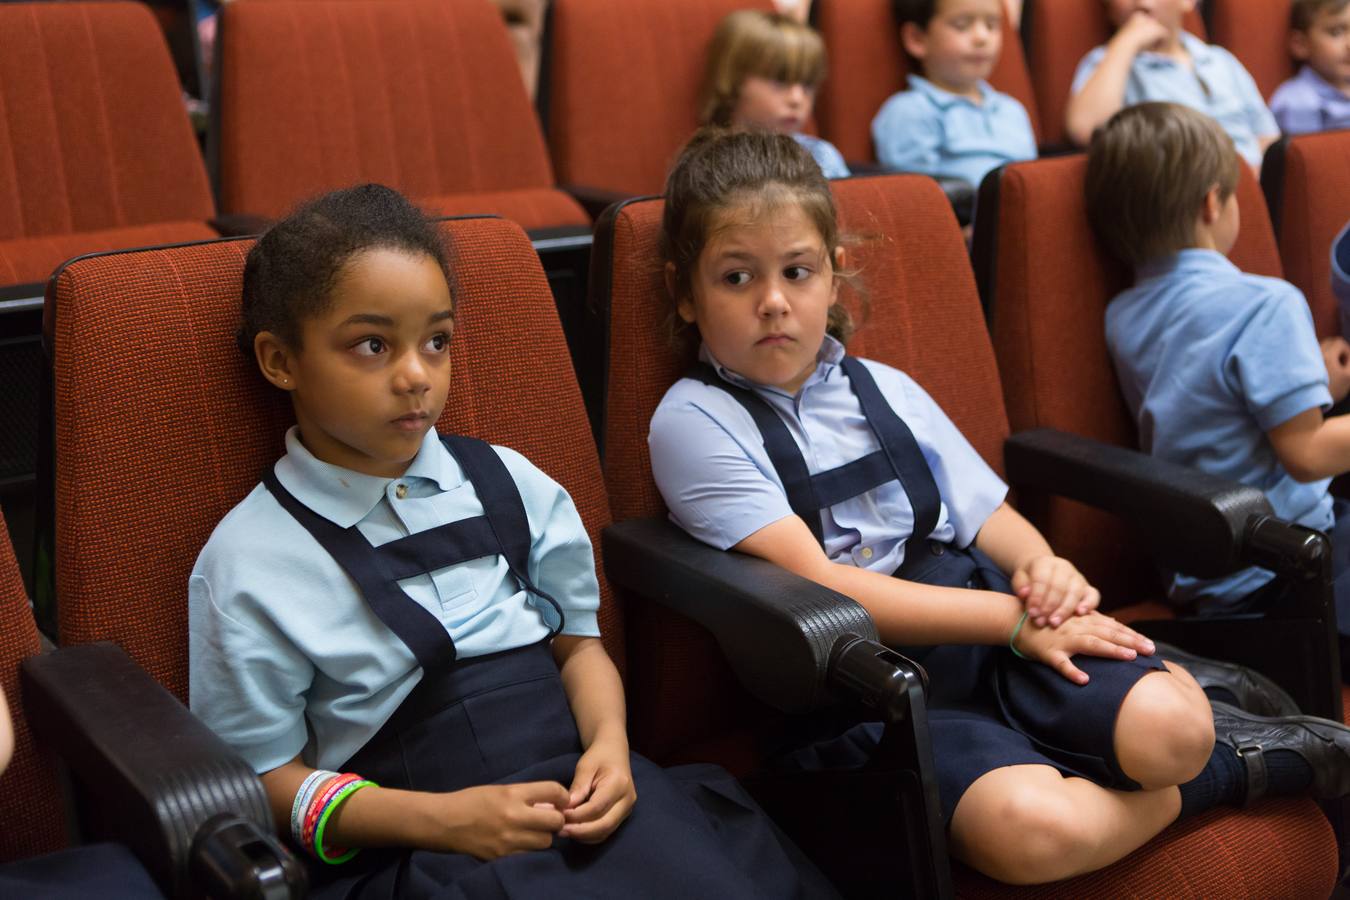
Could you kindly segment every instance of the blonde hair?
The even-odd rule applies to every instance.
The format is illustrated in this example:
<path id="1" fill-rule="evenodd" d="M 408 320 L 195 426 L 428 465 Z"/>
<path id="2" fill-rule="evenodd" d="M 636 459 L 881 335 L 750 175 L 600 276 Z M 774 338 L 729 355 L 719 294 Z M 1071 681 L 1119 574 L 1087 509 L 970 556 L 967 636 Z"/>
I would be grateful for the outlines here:
<path id="1" fill-rule="evenodd" d="M 1207 193 L 1217 185 L 1224 201 L 1236 191 L 1241 163 L 1231 138 L 1215 120 L 1193 109 L 1173 103 L 1151 102 L 1123 108 L 1094 133 L 1089 146 L 1085 188 L 1088 216 L 1097 235 L 1115 257 L 1134 266 L 1194 246 L 1196 222 Z"/>
<path id="2" fill-rule="evenodd" d="M 706 125 L 729 126 L 742 84 L 747 77 L 759 76 L 790 84 L 804 84 L 815 89 L 824 80 L 826 69 L 826 51 L 820 35 L 811 27 L 780 14 L 754 10 L 740 10 L 730 14 L 721 21 L 708 47 L 707 63 L 700 101 L 700 122 Z"/>
<path id="3" fill-rule="evenodd" d="M 762 215 L 785 203 L 796 203 L 818 231 L 831 265 L 842 242 L 831 188 L 810 154 L 791 136 L 762 131 L 737 132 L 709 126 L 700 130 L 683 150 L 667 179 L 659 249 L 662 261 L 671 265 L 669 306 L 666 320 L 668 332 L 676 345 L 695 339 L 698 329 L 678 316 L 679 301 L 693 296 L 693 275 L 703 250 L 718 231 L 727 212 L 749 206 L 752 215 Z M 845 343 L 856 327 L 848 308 L 836 301 L 828 310 L 827 333 Z M 867 299 L 857 285 L 852 272 L 834 270 L 834 279 L 851 285 L 859 296 L 861 316 L 867 315 Z"/>

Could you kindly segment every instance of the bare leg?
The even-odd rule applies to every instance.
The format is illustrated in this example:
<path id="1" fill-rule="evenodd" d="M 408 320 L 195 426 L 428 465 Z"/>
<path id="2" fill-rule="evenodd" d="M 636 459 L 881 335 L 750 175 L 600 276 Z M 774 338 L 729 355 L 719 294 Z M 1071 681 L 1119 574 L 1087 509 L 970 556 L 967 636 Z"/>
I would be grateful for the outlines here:
<path id="1" fill-rule="evenodd" d="M 1116 755 L 1122 771 L 1147 789 L 1184 784 L 1200 773 L 1212 755 L 1214 743 L 1213 713 L 1208 699 L 1194 679 L 1179 666 L 1166 661 L 1168 673 L 1156 672 L 1144 676 L 1125 697 L 1117 718 L 1114 741 Z"/>
<path id="2" fill-rule="evenodd" d="M 1110 790 L 1078 777 L 1065 778 L 1054 768 L 1042 765 L 1018 765 L 993 770 L 978 778 L 957 804 L 950 827 L 952 855 L 993 878 L 1012 884 L 1033 884 L 1059 880 L 1099 869 L 1133 852 L 1171 823 L 1180 811 L 1180 796 L 1176 787 L 1130 792 Z"/>

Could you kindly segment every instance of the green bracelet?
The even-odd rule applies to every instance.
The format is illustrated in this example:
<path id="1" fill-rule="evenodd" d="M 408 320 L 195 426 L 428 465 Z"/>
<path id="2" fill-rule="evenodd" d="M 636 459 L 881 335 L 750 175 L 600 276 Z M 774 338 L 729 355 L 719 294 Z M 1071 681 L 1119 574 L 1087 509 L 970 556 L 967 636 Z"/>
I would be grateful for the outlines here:
<path id="1" fill-rule="evenodd" d="M 1008 643 L 1009 648 L 1018 658 L 1026 660 L 1030 659 L 1015 647 L 1015 641 L 1027 620 L 1028 614 L 1025 610 L 1012 632 L 1009 638 Z"/>
<path id="2" fill-rule="evenodd" d="M 316 856 L 323 862 L 334 865 L 340 864 L 350 860 L 360 851 L 356 848 L 350 849 L 331 859 L 323 850 L 323 840 L 327 822 L 332 813 L 354 792 L 368 786 L 375 786 L 374 782 L 367 780 L 360 780 L 347 785 L 341 789 L 329 802 L 320 815 L 315 831 L 313 849 Z"/>

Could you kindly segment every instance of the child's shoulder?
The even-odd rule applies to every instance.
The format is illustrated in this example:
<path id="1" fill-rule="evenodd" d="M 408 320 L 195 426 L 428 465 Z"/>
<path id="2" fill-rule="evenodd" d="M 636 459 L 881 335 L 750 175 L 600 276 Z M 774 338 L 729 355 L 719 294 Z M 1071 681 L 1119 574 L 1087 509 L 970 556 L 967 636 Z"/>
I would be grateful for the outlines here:
<path id="1" fill-rule="evenodd" d="M 926 81 L 911 74 L 908 86 L 887 98 L 879 109 L 874 119 L 912 119 L 918 117 L 934 117 L 940 113 L 941 108 L 932 90 L 926 88 Z"/>

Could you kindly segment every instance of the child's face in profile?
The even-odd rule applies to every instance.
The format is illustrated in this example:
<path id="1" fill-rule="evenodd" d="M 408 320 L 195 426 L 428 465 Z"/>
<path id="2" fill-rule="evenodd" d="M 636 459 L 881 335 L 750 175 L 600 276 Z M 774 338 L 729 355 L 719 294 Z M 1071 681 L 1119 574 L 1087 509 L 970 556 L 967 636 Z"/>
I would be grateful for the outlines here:
<path id="1" fill-rule="evenodd" d="M 738 88 L 736 104 L 732 114 L 732 126 L 742 129 L 755 128 L 786 134 L 799 133 L 812 113 L 816 86 L 799 83 L 785 82 L 753 74 L 744 79 Z"/>
<path id="2" fill-rule="evenodd" d="M 1001 0 L 941 0 L 936 13 L 925 29 L 909 22 L 903 26 L 901 35 L 906 51 L 922 64 L 924 76 L 939 87 L 957 94 L 977 95 L 979 83 L 988 78 L 998 60 L 1001 50 L 1003 9 Z"/>
<path id="3" fill-rule="evenodd" d="M 1107 0 L 1108 14 L 1114 27 L 1119 28 L 1136 12 L 1145 14 L 1155 19 L 1173 34 L 1179 34 L 1182 29 L 1185 16 L 1195 7 L 1195 0 Z"/>
<path id="4" fill-rule="evenodd" d="M 678 303 L 680 318 L 698 326 L 701 337 L 718 362 L 754 382 L 795 393 L 815 369 L 816 358 L 827 329 L 828 311 L 838 297 L 833 265 L 818 229 L 796 201 L 769 208 L 744 204 L 730 208 L 716 218 L 714 234 L 701 253 L 691 282 L 693 296 Z"/>
<path id="5" fill-rule="evenodd" d="M 355 255 L 345 265 L 331 294 L 329 309 L 301 323 L 301 349 L 289 353 L 286 389 L 291 390 L 302 440 L 308 450 L 323 461 L 369 475 L 397 478 L 416 455 L 428 430 L 434 427 L 446 402 L 451 374 L 449 346 L 453 323 L 453 303 L 441 267 L 430 256 L 389 249 L 371 249 Z"/>
<path id="6" fill-rule="evenodd" d="M 1317 13 L 1307 31 L 1292 31 L 1290 35 L 1290 47 L 1292 55 L 1297 59 L 1308 64 L 1317 74 L 1342 91 L 1350 92 L 1350 3 L 1338 11 L 1323 9 Z"/>

